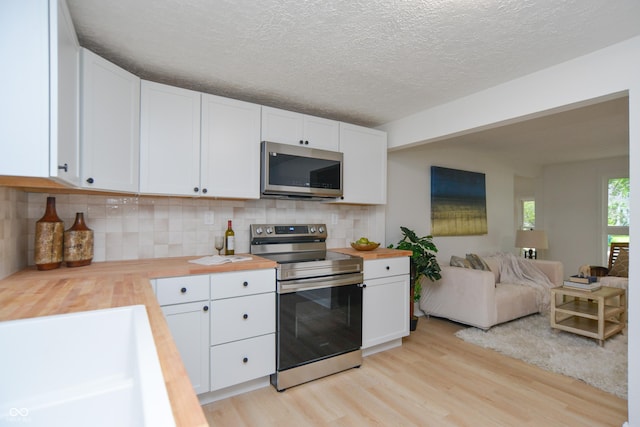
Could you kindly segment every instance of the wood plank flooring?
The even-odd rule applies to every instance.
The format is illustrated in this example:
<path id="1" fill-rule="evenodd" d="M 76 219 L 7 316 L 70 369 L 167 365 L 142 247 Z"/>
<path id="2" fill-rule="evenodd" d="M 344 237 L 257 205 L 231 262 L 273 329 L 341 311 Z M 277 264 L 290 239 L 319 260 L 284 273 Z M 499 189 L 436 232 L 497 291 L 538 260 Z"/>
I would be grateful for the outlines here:
<path id="1" fill-rule="evenodd" d="M 404 340 L 402 347 L 367 357 L 360 368 L 347 371 L 292 388 L 280 393 L 270 387 L 212 403 L 203 407 L 208 423 L 213 426 L 459 426 L 604 426 L 608 427 L 621 426 L 627 419 L 627 401 L 571 378 L 549 372 L 458 339 L 453 334 L 463 326 L 436 318 L 420 318 L 417 330 Z"/>

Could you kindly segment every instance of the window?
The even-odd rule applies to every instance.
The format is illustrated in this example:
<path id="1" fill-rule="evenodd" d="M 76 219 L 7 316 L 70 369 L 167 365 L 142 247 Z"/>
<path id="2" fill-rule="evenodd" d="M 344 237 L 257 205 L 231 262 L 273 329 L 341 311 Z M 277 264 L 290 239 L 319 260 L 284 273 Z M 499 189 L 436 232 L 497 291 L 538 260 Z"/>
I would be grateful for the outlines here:
<path id="1" fill-rule="evenodd" d="M 535 229 L 535 200 L 522 200 L 522 229 Z"/>
<path id="2" fill-rule="evenodd" d="M 607 241 L 607 258 L 608 256 L 608 251 L 611 242 L 629 242 L 630 211 L 629 206 L 629 192 L 630 186 L 629 177 L 624 178 L 609 178 L 607 184 L 607 225 L 606 229 Z"/>

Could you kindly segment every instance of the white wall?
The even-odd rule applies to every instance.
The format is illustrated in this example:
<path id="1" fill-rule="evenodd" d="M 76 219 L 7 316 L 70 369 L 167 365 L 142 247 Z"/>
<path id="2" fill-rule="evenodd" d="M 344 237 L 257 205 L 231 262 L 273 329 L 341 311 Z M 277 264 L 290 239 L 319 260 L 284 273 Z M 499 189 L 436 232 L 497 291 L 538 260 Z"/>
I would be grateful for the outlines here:
<path id="1" fill-rule="evenodd" d="M 589 162 L 578 162 L 552 165 L 545 168 L 541 182 L 543 188 L 538 193 L 542 196 L 536 198 L 536 204 L 542 211 L 537 219 L 538 228 L 547 230 L 549 242 L 548 258 L 563 262 L 566 274 L 577 274 L 579 266 L 585 264 L 607 266 L 607 260 L 603 249 L 606 244 L 606 237 L 603 233 L 603 225 L 606 221 L 605 181 L 610 175 L 628 176 L 629 157 L 618 157 Z"/>
<path id="2" fill-rule="evenodd" d="M 640 113 L 640 37 L 634 37 L 626 41 L 575 59 L 505 83 L 486 90 L 381 126 L 382 130 L 388 131 L 389 150 L 400 149 L 453 136 L 570 108 L 625 94 L 629 95 L 630 137 L 630 182 L 640 182 Z M 632 309 L 629 313 L 629 388 L 628 392 L 629 422 L 630 427 L 640 427 L 640 313 Z M 640 241 L 640 227 L 633 228 L 633 224 L 640 224 L 640 197 L 633 197 L 636 193 L 632 185 L 631 192 L 631 222 L 630 237 L 631 243 Z M 640 251 L 630 250 L 630 282 L 640 275 Z M 629 296 L 629 307 L 640 307 L 640 292 L 630 291 Z"/>
<path id="3" fill-rule="evenodd" d="M 475 172 L 484 173 L 487 196 L 487 216 L 488 234 L 475 236 L 434 237 L 434 242 L 439 251 L 437 257 L 440 262 L 448 264 L 451 255 L 463 256 L 467 253 L 489 254 L 499 251 L 514 251 L 515 228 L 513 211 L 514 201 L 514 170 L 493 160 L 491 156 L 476 152 L 428 145 L 389 153 L 388 161 L 387 243 L 397 243 L 401 236 L 400 226 L 406 226 L 414 230 L 420 235 L 427 235 L 431 233 L 430 166 L 439 166 Z"/>

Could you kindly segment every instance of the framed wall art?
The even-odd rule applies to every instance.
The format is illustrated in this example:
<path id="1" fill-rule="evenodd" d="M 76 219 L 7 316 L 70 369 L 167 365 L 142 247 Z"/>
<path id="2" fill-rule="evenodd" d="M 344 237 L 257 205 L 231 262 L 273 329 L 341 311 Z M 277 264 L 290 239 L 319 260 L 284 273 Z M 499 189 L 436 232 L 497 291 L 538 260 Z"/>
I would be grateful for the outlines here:
<path id="1" fill-rule="evenodd" d="M 485 174 L 441 167 L 431 166 L 431 235 L 438 236 L 480 235 L 487 234 L 486 197 Z"/>

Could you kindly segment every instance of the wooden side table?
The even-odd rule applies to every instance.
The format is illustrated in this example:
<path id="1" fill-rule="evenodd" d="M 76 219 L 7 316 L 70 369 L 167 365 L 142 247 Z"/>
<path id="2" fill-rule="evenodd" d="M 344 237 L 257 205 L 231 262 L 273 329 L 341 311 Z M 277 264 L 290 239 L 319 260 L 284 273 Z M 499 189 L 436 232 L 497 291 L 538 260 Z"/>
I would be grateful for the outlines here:
<path id="1" fill-rule="evenodd" d="M 603 346 L 606 339 L 622 331 L 626 325 L 626 291 L 620 288 L 604 287 L 592 292 L 564 287 L 551 288 L 551 306 L 550 319 L 552 328 L 566 331 L 598 340 L 600 346 Z"/>

